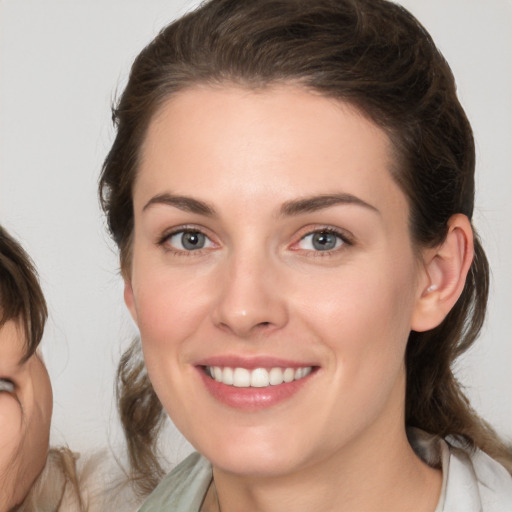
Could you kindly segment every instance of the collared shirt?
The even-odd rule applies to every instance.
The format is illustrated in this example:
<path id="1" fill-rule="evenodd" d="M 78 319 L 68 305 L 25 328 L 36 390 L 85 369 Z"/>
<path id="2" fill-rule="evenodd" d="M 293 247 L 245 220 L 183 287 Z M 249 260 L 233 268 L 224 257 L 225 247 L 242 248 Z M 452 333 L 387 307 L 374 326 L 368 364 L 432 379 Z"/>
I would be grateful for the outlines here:
<path id="1" fill-rule="evenodd" d="M 443 475 L 442 492 L 435 512 L 512 512 L 512 478 L 505 468 L 480 450 L 469 452 L 454 440 L 446 441 L 437 438 L 434 442 L 427 440 L 423 447 L 424 452 L 419 456 L 428 455 L 428 461 L 440 459 Z M 212 468 L 210 463 L 197 453 L 193 453 L 166 476 L 144 503 L 138 512 L 201 512 L 201 506 L 212 480 Z"/>

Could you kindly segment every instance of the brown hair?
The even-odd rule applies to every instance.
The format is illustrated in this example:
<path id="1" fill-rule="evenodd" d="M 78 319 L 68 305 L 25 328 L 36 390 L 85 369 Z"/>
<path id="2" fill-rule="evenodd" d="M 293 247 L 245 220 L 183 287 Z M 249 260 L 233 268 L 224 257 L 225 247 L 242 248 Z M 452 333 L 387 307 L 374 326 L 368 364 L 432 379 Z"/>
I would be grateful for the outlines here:
<path id="1" fill-rule="evenodd" d="M 353 105 L 389 134 L 395 150 L 394 177 L 409 200 L 411 237 L 417 246 L 436 246 L 446 237 L 448 219 L 455 213 L 463 213 L 471 220 L 474 203 L 474 176 L 475 156 L 472 129 L 458 100 L 451 70 L 424 27 L 404 8 L 383 0 L 212 0 L 167 26 L 139 55 L 133 65 L 128 83 L 113 113 L 117 136 L 104 164 L 99 187 L 101 200 L 112 236 L 120 248 L 122 271 L 129 274 L 133 221 L 132 190 L 137 171 L 140 150 L 149 123 L 163 102 L 176 92 L 195 84 L 220 84 L 228 82 L 257 89 L 279 83 L 293 83 Z M 462 296 L 441 325 L 427 333 L 411 332 L 406 357 L 407 374 L 406 423 L 442 436 L 455 435 L 469 445 L 481 448 L 512 469 L 512 459 L 493 431 L 471 408 L 452 371 L 454 360 L 473 343 L 483 323 L 488 292 L 489 270 L 484 252 L 475 234 L 475 255 Z M 161 408 L 154 393 L 141 377 L 148 381 L 140 360 L 136 362 L 141 372 L 135 388 L 126 378 L 120 388 L 122 420 L 132 430 L 156 433 L 161 417 Z M 149 467 L 147 461 L 156 461 L 142 436 L 140 444 L 132 438 L 130 448 L 136 473 Z M 124 358 L 118 371 L 121 377 L 130 371 L 131 358 Z M 136 401 L 151 413 L 146 415 L 132 406 Z M 123 401 L 124 396 L 132 397 L 131 405 Z"/>
<path id="2" fill-rule="evenodd" d="M 39 284 L 36 270 L 30 258 L 18 242 L 16 241 L 0 226 L 0 327 L 11 320 L 19 321 L 24 331 L 26 339 L 26 350 L 23 360 L 29 359 L 36 350 L 42 338 L 48 312 L 43 293 Z"/>
<path id="3" fill-rule="evenodd" d="M 0 327 L 11 320 L 19 323 L 25 335 L 25 354 L 20 362 L 25 362 L 33 356 L 42 338 L 48 313 L 46 302 L 38 280 L 37 272 L 30 258 L 21 245 L 0 226 Z M 67 486 L 71 489 L 67 494 L 73 494 L 77 502 L 78 510 L 83 510 L 81 498 L 76 474 L 75 457 L 68 448 L 50 448 L 44 468 L 33 484 L 28 494 L 21 505 L 14 507 L 16 511 L 58 510 Z"/>

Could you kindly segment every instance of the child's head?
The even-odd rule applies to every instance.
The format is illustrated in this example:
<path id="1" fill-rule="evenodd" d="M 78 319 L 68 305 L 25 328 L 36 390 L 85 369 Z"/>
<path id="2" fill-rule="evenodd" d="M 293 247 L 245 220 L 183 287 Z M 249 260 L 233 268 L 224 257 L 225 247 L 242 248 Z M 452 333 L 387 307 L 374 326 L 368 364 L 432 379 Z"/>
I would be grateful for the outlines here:
<path id="1" fill-rule="evenodd" d="M 48 448 L 49 432 L 52 407 L 52 395 L 50 382 L 45 366 L 36 350 L 41 340 L 47 315 L 46 303 L 33 265 L 22 247 L 0 227 L 0 511 L 5 511 L 20 503 L 45 464 Z"/>

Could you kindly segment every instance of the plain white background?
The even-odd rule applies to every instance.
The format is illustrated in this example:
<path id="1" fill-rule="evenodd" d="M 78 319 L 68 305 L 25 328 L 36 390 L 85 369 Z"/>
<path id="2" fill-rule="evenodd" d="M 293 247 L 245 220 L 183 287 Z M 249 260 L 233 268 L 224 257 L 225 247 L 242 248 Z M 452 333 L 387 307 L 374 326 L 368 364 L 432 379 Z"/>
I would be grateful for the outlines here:
<path id="1" fill-rule="evenodd" d="M 114 404 L 114 372 L 120 354 L 135 331 L 122 302 L 122 285 L 118 271 L 117 254 L 106 233 L 98 205 L 96 190 L 99 171 L 113 137 L 110 116 L 111 102 L 124 85 L 130 64 L 138 52 L 165 24 L 198 2 L 177 0 L 0 0 L 0 222 L 21 240 L 37 264 L 51 314 L 44 340 L 44 353 L 54 387 L 53 443 L 67 442 L 73 449 L 81 451 L 119 443 L 121 437 Z M 458 373 L 478 411 L 502 433 L 512 439 L 512 171 L 512 3 L 508 0 L 405 0 L 401 1 L 425 24 L 451 65 L 458 82 L 461 99 L 474 128 L 478 150 L 477 177 L 478 189 L 475 223 L 482 236 L 493 270 L 492 290 L 487 324 L 477 346 L 458 364 Z M 167 450 L 172 459 L 188 448 L 175 432 Z"/>

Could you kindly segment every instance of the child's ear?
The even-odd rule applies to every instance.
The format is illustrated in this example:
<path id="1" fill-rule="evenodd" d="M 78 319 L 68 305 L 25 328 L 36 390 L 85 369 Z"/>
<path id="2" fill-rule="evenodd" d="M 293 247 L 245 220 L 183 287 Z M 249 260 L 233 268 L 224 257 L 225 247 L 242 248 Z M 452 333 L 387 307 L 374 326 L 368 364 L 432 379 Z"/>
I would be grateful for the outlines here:
<path id="1" fill-rule="evenodd" d="M 127 307 L 135 323 L 138 325 L 137 314 L 132 284 L 131 280 L 128 276 L 124 276 L 124 300 Z"/>
<path id="2" fill-rule="evenodd" d="M 411 329 L 417 331 L 425 331 L 435 328 L 441 323 L 457 301 L 464 289 L 465 283 L 473 258 L 473 232 L 470 222 L 464 214 L 456 214 L 451 217 L 448 223 L 448 232 L 444 241 L 438 246 L 424 251 L 424 274 L 412 320 Z"/>

